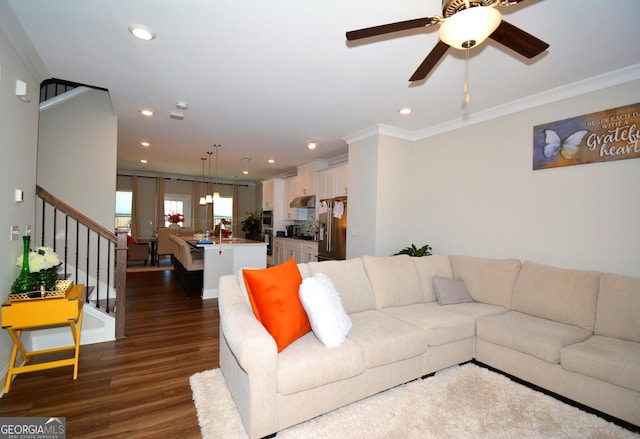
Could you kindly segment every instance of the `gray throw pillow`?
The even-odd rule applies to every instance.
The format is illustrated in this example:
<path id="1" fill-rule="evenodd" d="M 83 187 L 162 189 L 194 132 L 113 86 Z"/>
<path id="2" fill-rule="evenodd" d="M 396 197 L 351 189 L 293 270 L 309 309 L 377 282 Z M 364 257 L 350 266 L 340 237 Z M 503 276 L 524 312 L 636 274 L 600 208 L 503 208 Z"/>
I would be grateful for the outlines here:
<path id="1" fill-rule="evenodd" d="M 434 288 L 439 305 L 448 305 L 462 303 L 473 302 L 473 299 L 462 280 L 436 276 L 433 277 Z"/>

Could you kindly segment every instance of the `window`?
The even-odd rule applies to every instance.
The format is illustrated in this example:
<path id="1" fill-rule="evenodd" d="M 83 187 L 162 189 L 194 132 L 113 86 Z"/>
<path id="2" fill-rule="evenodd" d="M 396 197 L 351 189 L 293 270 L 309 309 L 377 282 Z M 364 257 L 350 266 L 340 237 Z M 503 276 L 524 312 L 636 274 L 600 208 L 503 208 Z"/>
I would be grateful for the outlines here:
<path id="1" fill-rule="evenodd" d="M 178 214 L 182 214 L 184 218 L 183 222 L 178 224 L 183 227 L 188 227 L 191 222 L 190 214 L 191 208 L 191 196 L 185 195 L 165 194 L 164 203 L 165 227 L 168 227 L 171 223 L 166 219 L 166 215 Z"/>
<path id="2" fill-rule="evenodd" d="M 132 204 L 132 191 L 116 191 L 115 221 L 115 228 L 127 228 L 130 232 L 131 226 Z"/>
<path id="3" fill-rule="evenodd" d="M 214 202 L 214 223 L 215 225 L 219 224 L 221 219 L 227 219 L 231 225 L 232 224 L 233 198 L 224 198 L 222 197 Z M 225 227 L 230 229 L 230 226 Z"/>

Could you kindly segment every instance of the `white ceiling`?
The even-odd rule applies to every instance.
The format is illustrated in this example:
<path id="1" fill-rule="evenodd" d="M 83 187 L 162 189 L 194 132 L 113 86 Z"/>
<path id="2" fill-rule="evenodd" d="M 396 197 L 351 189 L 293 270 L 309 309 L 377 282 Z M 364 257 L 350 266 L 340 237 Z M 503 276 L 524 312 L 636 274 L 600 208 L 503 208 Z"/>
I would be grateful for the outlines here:
<path id="1" fill-rule="evenodd" d="M 348 153 L 344 138 L 379 124 L 413 132 L 450 122 L 530 96 L 640 63 L 640 0 L 529 0 L 501 10 L 504 19 L 550 44 L 548 51 L 529 61 L 490 40 L 472 51 L 468 68 L 472 104 L 463 106 L 464 54 L 451 49 L 425 82 L 409 83 L 409 78 L 437 41 L 437 25 L 347 44 L 344 31 L 442 13 L 440 0 L 276 0 L 1 0 L 9 3 L 51 77 L 108 88 L 118 120 L 118 169 L 201 176 L 202 161 L 213 144 L 220 144 L 219 180 L 260 180 L 285 173 L 315 158 L 331 158 Z M 158 38 L 147 43 L 135 39 L 126 29 L 136 22 L 154 29 Z M 178 100 L 190 104 L 183 121 L 168 118 Z M 137 111 L 143 107 L 155 110 L 153 119 L 145 119 Z M 308 139 L 318 140 L 319 147 L 311 153 L 305 146 Z M 413 113 L 407 117 L 398 114 L 399 107 L 413 107 Z M 151 148 L 144 150 L 138 142 L 151 141 Z M 146 166 L 138 161 L 143 158 L 150 160 Z"/>

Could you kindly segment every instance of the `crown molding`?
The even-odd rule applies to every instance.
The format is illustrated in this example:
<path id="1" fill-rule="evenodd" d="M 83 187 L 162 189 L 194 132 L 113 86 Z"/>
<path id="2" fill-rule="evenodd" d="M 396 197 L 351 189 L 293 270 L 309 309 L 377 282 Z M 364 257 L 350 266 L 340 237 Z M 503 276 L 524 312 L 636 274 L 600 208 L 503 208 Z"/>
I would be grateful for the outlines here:
<path id="1" fill-rule="evenodd" d="M 452 131 L 475 124 L 498 118 L 547 104 L 634 81 L 640 80 L 640 64 L 635 64 L 630 66 L 570 84 L 552 89 L 485 110 L 471 114 L 446 122 L 416 131 L 409 131 L 382 124 L 373 126 L 343 138 L 349 144 L 371 137 L 381 135 L 389 136 L 403 140 L 416 141 L 436 135 Z"/>

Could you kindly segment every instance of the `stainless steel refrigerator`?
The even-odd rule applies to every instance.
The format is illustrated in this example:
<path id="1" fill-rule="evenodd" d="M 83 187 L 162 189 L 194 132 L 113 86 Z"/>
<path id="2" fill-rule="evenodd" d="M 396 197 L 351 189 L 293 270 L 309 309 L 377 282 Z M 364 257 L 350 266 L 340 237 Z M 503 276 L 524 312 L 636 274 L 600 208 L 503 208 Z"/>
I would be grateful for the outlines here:
<path id="1" fill-rule="evenodd" d="M 329 260 L 346 260 L 347 213 L 347 197 L 336 197 L 338 198 L 324 199 L 320 200 L 319 215 L 319 230 L 318 261 Z"/>

